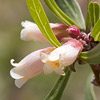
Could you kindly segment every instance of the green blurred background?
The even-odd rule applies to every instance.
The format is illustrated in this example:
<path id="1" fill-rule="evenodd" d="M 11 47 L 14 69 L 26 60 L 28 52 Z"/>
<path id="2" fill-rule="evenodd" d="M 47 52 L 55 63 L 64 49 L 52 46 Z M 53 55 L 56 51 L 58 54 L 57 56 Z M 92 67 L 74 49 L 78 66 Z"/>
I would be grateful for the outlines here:
<path id="1" fill-rule="evenodd" d="M 18 62 L 27 55 L 35 50 L 45 47 L 49 46 L 51 44 L 42 42 L 37 42 L 31 41 L 27 42 L 20 40 L 20 32 L 22 28 L 20 23 L 25 20 L 33 21 L 32 17 L 31 17 L 27 7 L 26 2 L 25 0 L 0 0 L 0 100 L 43 100 L 43 99 L 47 94 L 52 87 L 59 76 L 54 73 L 53 73 L 49 75 L 44 75 L 43 73 L 28 81 L 22 88 L 18 89 L 14 84 L 14 79 L 11 78 L 9 72 L 12 67 L 10 63 L 10 59 L 14 58 L 16 62 Z M 91 70 L 88 65 L 84 65 L 80 66 L 81 65 L 76 64 L 77 70 L 77 72 L 72 74 L 68 85 L 65 90 L 61 99 L 62 100 L 83 100 L 84 94 L 84 89 L 87 77 L 91 71 Z M 42 3 L 50 22 L 58 22 L 62 23 L 47 7 L 44 2 L 44 0 L 41 0 Z M 86 0 L 78 0 L 80 4 L 85 18 L 86 14 Z M 98 98 L 98 100 L 100 100 L 100 89 L 99 87 L 95 87 L 95 91 Z"/>

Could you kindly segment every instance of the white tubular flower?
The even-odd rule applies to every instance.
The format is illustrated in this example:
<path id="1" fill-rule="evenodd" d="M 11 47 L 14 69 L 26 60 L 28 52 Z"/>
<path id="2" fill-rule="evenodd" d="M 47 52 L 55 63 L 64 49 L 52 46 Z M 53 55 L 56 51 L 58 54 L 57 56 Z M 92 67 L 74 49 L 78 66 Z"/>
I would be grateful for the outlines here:
<path id="1" fill-rule="evenodd" d="M 36 24 L 29 21 L 24 21 L 26 22 L 22 22 L 21 24 L 24 28 L 23 30 L 22 28 L 21 35 L 21 39 L 26 41 L 31 40 L 45 41 L 47 41 L 47 39 L 45 38 Z M 61 38 L 67 36 L 67 32 L 66 31 L 67 25 L 61 24 L 55 23 L 57 24 L 50 23 L 50 25 L 54 33 L 59 40 Z"/>
<path id="2" fill-rule="evenodd" d="M 41 73 L 42 71 L 43 73 L 43 64 L 40 58 L 40 54 L 42 51 L 45 52 L 49 53 L 50 52 L 56 48 L 54 47 L 51 47 L 47 48 L 35 51 L 36 52 L 33 52 L 27 56 L 18 63 L 14 63 L 14 61 L 12 58 L 11 62 L 12 66 L 16 66 L 10 70 L 10 75 L 13 76 L 11 77 L 15 79 L 15 85 L 19 88 L 28 80 L 33 77 Z"/>
<path id="3" fill-rule="evenodd" d="M 83 46 L 80 42 L 74 39 L 73 39 L 69 41 L 62 46 L 58 48 L 57 48 L 51 52 L 52 53 L 47 54 L 43 52 L 41 54 L 41 59 L 44 64 L 45 62 L 43 69 L 44 69 L 44 73 L 48 74 L 52 72 L 53 71 L 54 71 L 59 74 L 61 75 L 65 75 L 64 71 L 63 70 L 65 66 L 68 66 L 72 64 L 73 62 L 74 64 L 74 62 L 77 58 L 79 54 L 82 50 Z"/>

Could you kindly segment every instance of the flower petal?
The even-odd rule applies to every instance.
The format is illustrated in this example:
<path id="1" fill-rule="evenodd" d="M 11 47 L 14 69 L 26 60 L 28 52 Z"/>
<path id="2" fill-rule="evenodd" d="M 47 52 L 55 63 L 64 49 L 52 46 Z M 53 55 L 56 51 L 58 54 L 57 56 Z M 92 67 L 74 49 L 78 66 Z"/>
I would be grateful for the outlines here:
<path id="1" fill-rule="evenodd" d="M 47 62 L 48 58 L 48 54 L 42 53 L 41 52 L 40 56 L 43 63 Z"/>
<path id="2" fill-rule="evenodd" d="M 49 73 L 53 72 L 53 70 L 49 65 L 45 64 L 44 65 L 43 69 L 45 74 L 51 74 Z"/>
<path id="3" fill-rule="evenodd" d="M 63 71 L 64 69 L 64 67 L 59 67 L 55 69 L 55 71 L 56 73 L 61 75 L 64 76 L 65 76 L 65 72 Z"/>
<path id="4" fill-rule="evenodd" d="M 16 80 L 15 81 L 15 85 L 19 88 L 21 88 L 27 81 L 28 80 L 18 79 Z"/>
<path id="5" fill-rule="evenodd" d="M 43 63 L 47 62 L 49 53 L 55 49 L 57 48 L 54 47 L 50 47 L 43 49 L 40 54 L 40 57 Z"/>
<path id="6" fill-rule="evenodd" d="M 11 74 L 12 78 L 17 79 L 23 78 L 25 76 L 21 75 L 20 74 L 17 70 L 18 69 L 14 68 L 10 70 L 10 76 Z"/>
<path id="7" fill-rule="evenodd" d="M 60 57 L 59 62 L 60 60 L 60 65 L 63 66 L 67 66 L 72 64 L 76 59 L 79 53 L 79 50 L 71 46 L 67 46 L 69 47 L 66 46 L 66 51 L 65 53 L 61 53 L 59 59 Z"/>
<path id="8" fill-rule="evenodd" d="M 59 55 L 64 52 L 66 52 L 66 49 L 62 46 L 58 48 L 57 48 L 51 52 L 49 56 L 48 57 L 49 61 L 55 61 L 59 60 Z"/>

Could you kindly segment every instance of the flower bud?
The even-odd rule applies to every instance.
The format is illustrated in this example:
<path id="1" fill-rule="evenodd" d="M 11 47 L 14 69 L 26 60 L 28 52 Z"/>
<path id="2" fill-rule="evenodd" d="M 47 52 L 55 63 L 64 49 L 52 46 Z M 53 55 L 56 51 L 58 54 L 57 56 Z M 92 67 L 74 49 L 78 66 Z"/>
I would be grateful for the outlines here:
<path id="1" fill-rule="evenodd" d="M 79 28 L 76 26 L 74 25 L 66 29 L 66 31 L 69 35 L 70 37 L 74 38 L 78 39 L 76 38 L 81 37 L 81 34 Z"/>
<path id="2" fill-rule="evenodd" d="M 21 24 L 24 28 L 23 30 L 22 28 L 21 35 L 21 39 L 26 41 L 33 40 L 43 41 L 47 41 L 47 39 L 45 38 L 36 24 L 29 21 L 24 21 L 26 22 L 22 22 Z M 66 30 L 67 26 L 68 25 L 61 24 L 55 23 L 57 24 L 50 23 L 50 26 L 54 33 L 57 38 L 59 39 L 63 37 L 67 36 L 67 34 L 65 30 Z"/>

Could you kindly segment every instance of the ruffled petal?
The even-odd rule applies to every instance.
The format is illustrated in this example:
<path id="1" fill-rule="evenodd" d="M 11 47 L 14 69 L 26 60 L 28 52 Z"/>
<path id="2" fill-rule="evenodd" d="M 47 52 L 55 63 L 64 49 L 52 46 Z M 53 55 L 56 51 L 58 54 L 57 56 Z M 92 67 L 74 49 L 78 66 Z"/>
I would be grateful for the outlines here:
<path id="1" fill-rule="evenodd" d="M 21 79 L 17 79 L 16 81 L 15 79 L 15 85 L 19 88 L 21 88 L 28 80 Z"/>
<path id="2" fill-rule="evenodd" d="M 56 73 L 61 75 L 64 76 L 65 76 L 64 67 L 59 67 L 55 69 L 55 71 Z"/>
<path id="3" fill-rule="evenodd" d="M 13 77 L 11 78 L 18 79 L 25 77 L 19 73 L 16 69 L 17 68 L 14 68 L 10 70 L 10 75 Z"/>
<path id="4" fill-rule="evenodd" d="M 44 65 L 43 69 L 45 74 L 51 74 L 49 73 L 53 72 L 53 70 L 49 65 L 45 64 Z"/>

